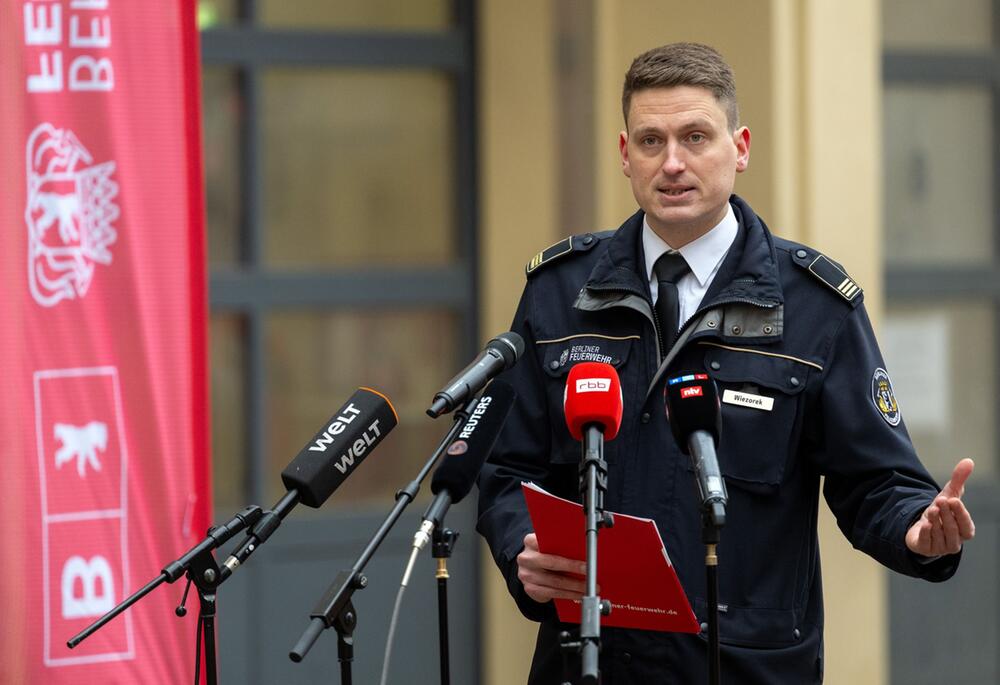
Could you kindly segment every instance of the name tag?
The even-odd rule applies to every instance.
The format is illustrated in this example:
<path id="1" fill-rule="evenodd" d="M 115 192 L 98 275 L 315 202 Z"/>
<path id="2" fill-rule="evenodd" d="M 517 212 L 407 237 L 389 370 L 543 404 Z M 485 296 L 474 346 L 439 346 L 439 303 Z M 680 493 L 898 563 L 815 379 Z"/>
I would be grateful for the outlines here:
<path id="1" fill-rule="evenodd" d="M 722 402 L 725 403 L 767 411 L 772 411 L 773 407 L 774 399 L 770 397 L 735 391 L 727 389 L 723 391 Z"/>

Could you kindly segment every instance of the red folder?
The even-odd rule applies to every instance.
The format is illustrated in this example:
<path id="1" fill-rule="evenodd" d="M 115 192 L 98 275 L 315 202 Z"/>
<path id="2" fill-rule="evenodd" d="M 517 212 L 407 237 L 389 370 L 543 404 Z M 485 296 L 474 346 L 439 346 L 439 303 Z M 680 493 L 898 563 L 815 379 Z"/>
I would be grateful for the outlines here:
<path id="1" fill-rule="evenodd" d="M 597 579 L 600 589 L 600 597 L 612 603 L 611 615 L 601 617 L 601 626 L 676 632 L 699 633 L 700 627 L 673 568 L 654 520 L 614 513 L 614 527 L 599 529 Z M 585 522 L 582 505 L 552 495 L 533 483 L 522 483 L 522 488 L 541 552 L 578 560 L 585 560 L 586 544 Z M 577 600 L 554 599 L 559 618 L 563 622 L 580 623 L 582 604 Z"/>

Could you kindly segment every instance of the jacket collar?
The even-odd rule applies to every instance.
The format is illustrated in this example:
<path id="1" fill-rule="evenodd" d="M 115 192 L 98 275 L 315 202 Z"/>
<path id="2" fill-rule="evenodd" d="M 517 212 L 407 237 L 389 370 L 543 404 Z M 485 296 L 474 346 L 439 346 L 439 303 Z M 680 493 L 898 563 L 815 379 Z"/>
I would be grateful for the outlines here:
<path id="1" fill-rule="evenodd" d="M 743 199 L 736 195 L 731 195 L 730 202 L 740 226 L 740 234 L 726 258 L 703 303 L 703 307 L 720 301 L 747 300 L 770 306 L 783 304 L 783 299 L 773 238 L 768 228 Z M 611 238 L 608 248 L 595 265 L 585 287 L 595 295 L 602 290 L 623 290 L 649 298 L 648 284 L 645 288 L 641 274 L 644 270 L 641 250 L 641 234 L 644 214 L 640 210 L 626 220 Z M 737 249 L 741 241 L 743 250 Z"/>

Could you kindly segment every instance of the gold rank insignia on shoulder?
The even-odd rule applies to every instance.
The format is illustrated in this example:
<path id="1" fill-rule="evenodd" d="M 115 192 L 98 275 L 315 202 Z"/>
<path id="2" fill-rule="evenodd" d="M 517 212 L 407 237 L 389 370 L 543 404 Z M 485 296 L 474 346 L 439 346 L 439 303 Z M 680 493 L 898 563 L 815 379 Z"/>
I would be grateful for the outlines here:
<path id="1" fill-rule="evenodd" d="M 564 256 L 574 252 L 586 252 L 598 244 L 599 240 L 593 233 L 577 235 L 566 238 L 546 248 L 534 256 L 525 267 L 526 275 L 530 276 L 540 268 Z"/>
<path id="2" fill-rule="evenodd" d="M 573 251 L 573 237 L 569 237 L 554 244 L 537 253 L 530 261 L 526 267 L 526 274 L 530 274 L 541 266 L 557 258 Z"/>
<path id="3" fill-rule="evenodd" d="M 849 302 L 853 303 L 863 292 L 862 290 L 850 276 L 826 257 L 819 254 L 808 266 L 808 270 Z"/>

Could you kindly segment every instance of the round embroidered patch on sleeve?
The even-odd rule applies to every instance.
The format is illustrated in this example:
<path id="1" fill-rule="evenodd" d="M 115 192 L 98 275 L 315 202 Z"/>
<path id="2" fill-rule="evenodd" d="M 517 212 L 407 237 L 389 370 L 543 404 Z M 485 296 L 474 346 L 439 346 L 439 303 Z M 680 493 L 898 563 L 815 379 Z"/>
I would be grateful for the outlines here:
<path id="1" fill-rule="evenodd" d="M 876 408 L 887 423 L 892 426 L 896 426 L 902 421 L 898 406 L 887 371 L 882 368 L 877 368 L 873 375 L 871 387 L 872 400 Z"/>

